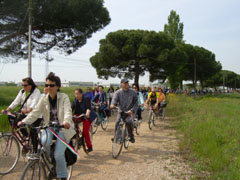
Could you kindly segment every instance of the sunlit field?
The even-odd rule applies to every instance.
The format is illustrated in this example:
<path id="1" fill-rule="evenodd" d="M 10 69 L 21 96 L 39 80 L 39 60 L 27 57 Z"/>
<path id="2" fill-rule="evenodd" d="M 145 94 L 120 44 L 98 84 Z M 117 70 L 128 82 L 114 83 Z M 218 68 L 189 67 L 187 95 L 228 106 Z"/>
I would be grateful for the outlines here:
<path id="1" fill-rule="evenodd" d="M 198 171 L 204 172 L 205 177 L 199 177 L 200 179 L 233 180 L 240 180 L 240 118 L 239 114 L 240 98 L 240 94 L 233 94 L 229 95 L 222 95 L 194 98 L 181 95 L 170 95 L 167 111 L 168 116 L 175 117 L 174 124 L 178 130 L 181 141 L 181 150 L 186 153 L 186 158 L 190 158 L 193 163 L 192 166 Z"/>

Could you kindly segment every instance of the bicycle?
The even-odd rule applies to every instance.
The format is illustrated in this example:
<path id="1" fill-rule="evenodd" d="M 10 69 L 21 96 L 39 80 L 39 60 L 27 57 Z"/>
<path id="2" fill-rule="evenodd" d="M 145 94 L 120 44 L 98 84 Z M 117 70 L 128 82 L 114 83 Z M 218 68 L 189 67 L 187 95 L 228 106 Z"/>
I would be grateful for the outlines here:
<path id="1" fill-rule="evenodd" d="M 93 123 L 93 128 L 92 133 L 95 134 L 98 128 L 98 125 L 101 124 L 102 129 L 105 131 L 107 128 L 109 120 L 109 117 L 107 115 L 105 110 L 103 111 L 104 115 L 102 118 L 102 119 L 101 123 L 99 123 L 100 118 L 99 109 L 103 103 L 98 103 L 92 102 L 93 107 L 94 105 L 94 110 L 96 111 L 98 116 L 97 117 L 92 123 Z M 103 118 L 104 117 L 105 115 L 105 118 Z"/>
<path id="2" fill-rule="evenodd" d="M 119 124 L 118 124 L 116 129 L 114 138 L 112 144 L 112 157 L 116 159 L 120 154 L 123 146 L 124 144 L 124 148 L 127 149 L 128 149 L 128 147 L 130 139 L 128 135 L 128 132 L 126 126 L 126 119 L 128 116 L 127 112 L 121 112 L 120 115 L 120 119 Z"/>
<path id="3" fill-rule="evenodd" d="M 16 112 L 12 113 L 8 111 L 5 111 L 4 114 L 8 115 L 11 126 L 11 131 L 10 133 L 6 133 L 2 132 L 0 138 L 0 165 L 1 163 L 0 169 L 0 173 L 1 175 L 5 175 L 13 171 L 17 164 L 19 160 L 20 156 L 20 144 L 22 148 L 22 156 L 25 157 L 27 153 L 28 153 L 32 150 L 32 146 L 29 131 L 27 137 L 24 137 L 20 131 L 21 129 L 25 129 L 25 127 L 17 127 L 16 122 L 17 116 L 21 113 Z"/>
<path id="4" fill-rule="evenodd" d="M 160 119 L 164 119 L 165 117 L 165 109 L 167 105 L 165 102 L 163 102 L 159 104 L 159 108 L 158 115 Z"/>
<path id="5" fill-rule="evenodd" d="M 149 129 L 152 130 L 152 127 L 155 126 L 155 122 L 156 114 L 154 111 L 154 105 L 150 105 L 151 108 L 149 110 L 149 119 L 148 123 L 149 125 Z"/>
<path id="6" fill-rule="evenodd" d="M 83 119 L 83 122 L 86 118 L 86 116 L 87 115 L 83 114 L 79 116 L 75 116 L 75 114 L 72 118 L 75 126 L 75 129 L 76 133 L 73 139 L 73 146 L 76 151 L 78 151 L 82 146 L 84 151 L 87 155 L 88 153 L 87 148 L 84 136 L 79 125 L 81 123 L 81 119 Z M 93 138 L 92 133 L 93 135 L 92 130 L 92 125 L 90 128 L 90 135 L 91 143 Z"/>
<path id="7" fill-rule="evenodd" d="M 56 178 L 56 169 L 55 167 L 56 163 L 54 157 L 54 152 L 56 139 L 55 141 L 54 138 L 51 146 L 51 150 L 50 157 L 47 153 L 44 148 L 45 144 L 41 144 L 44 142 L 41 142 L 42 137 L 44 130 L 46 134 L 46 129 L 50 127 L 55 127 L 58 129 L 60 129 L 64 127 L 63 125 L 60 125 L 56 123 L 52 123 L 46 126 L 32 127 L 30 127 L 36 129 L 38 132 L 38 152 L 29 156 L 28 157 L 28 162 L 24 168 L 23 172 L 21 176 L 20 180 L 32 180 L 36 179 L 41 180 L 51 180 Z M 67 180 L 71 179 L 73 169 L 73 165 L 69 165 L 71 166 L 67 166 L 68 173 Z"/>

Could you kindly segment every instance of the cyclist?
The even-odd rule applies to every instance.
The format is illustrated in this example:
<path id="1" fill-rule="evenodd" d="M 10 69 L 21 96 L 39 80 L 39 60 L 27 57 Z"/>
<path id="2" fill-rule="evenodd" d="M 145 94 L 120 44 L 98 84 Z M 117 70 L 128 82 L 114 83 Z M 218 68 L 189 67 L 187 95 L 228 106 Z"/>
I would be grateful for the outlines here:
<path id="1" fill-rule="evenodd" d="M 108 90 L 108 94 L 109 104 L 110 106 L 114 93 L 114 89 L 111 85 L 109 89 Z"/>
<path id="2" fill-rule="evenodd" d="M 33 80 L 29 77 L 22 79 L 22 83 L 23 89 L 20 90 L 16 98 L 15 99 L 6 110 L 6 111 L 10 111 L 14 109 L 18 106 L 21 105 L 21 107 L 19 110 L 20 113 L 21 111 L 21 115 L 17 118 L 17 121 L 20 121 L 28 115 L 35 107 L 39 100 L 41 96 L 41 94 L 39 90 Z M 32 129 L 31 128 L 30 134 L 32 141 L 34 151 L 38 150 L 37 149 L 37 142 L 34 140 L 37 138 L 37 134 L 36 130 Z M 37 120 L 33 124 L 33 126 L 39 126 L 42 120 L 41 116 L 39 116 Z M 28 133 L 25 128 L 24 130 L 22 127 L 21 131 L 24 137 L 24 138 L 28 136 Z M 2 114 L 4 111 L 5 110 L 2 110 Z"/>
<path id="3" fill-rule="evenodd" d="M 159 94 L 160 93 L 156 92 L 156 88 L 154 86 L 151 91 L 150 93 L 149 91 L 148 97 L 145 103 L 146 108 L 147 107 L 149 102 L 151 105 L 152 106 L 153 106 L 155 112 L 159 111 L 158 110 L 159 98 Z M 150 108 L 151 110 L 151 107 Z"/>
<path id="4" fill-rule="evenodd" d="M 159 94 L 159 106 L 158 104 L 159 108 L 159 115 L 161 115 L 163 111 L 162 107 L 163 108 L 166 107 L 165 96 L 164 92 L 163 92 L 162 88 L 158 88 Z"/>
<path id="5" fill-rule="evenodd" d="M 129 81 L 125 79 L 122 79 L 121 82 L 121 86 L 122 88 L 115 92 L 110 108 L 113 108 L 119 104 L 120 110 L 128 113 L 128 117 L 126 119 L 126 123 L 129 136 L 132 143 L 135 143 L 135 140 L 133 132 L 133 121 L 134 117 L 133 117 L 137 110 L 138 104 L 138 100 L 137 93 L 133 90 L 129 88 Z M 117 116 L 117 121 L 115 127 L 115 131 L 120 121 L 120 111 Z M 113 138 L 112 139 L 113 141 Z"/>
<path id="6" fill-rule="evenodd" d="M 83 121 L 83 133 L 86 143 L 88 148 L 87 151 L 90 152 L 93 150 L 92 143 L 90 137 L 89 130 L 91 126 L 91 123 L 97 116 L 95 112 L 91 107 L 91 100 L 84 94 L 83 93 L 82 89 L 78 88 L 75 91 L 75 98 L 72 103 L 72 110 L 74 115 L 77 115 L 86 114 L 86 118 L 84 121 L 82 120 L 84 119 L 80 119 L 80 123 L 81 122 Z"/>
<path id="7" fill-rule="evenodd" d="M 138 108 L 136 113 L 138 118 L 138 122 L 139 120 L 141 123 L 142 119 L 142 112 L 144 109 L 144 99 L 142 94 L 139 90 L 139 86 L 137 84 L 133 84 L 132 87 L 136 92 L 138 96 Z"/>
<path id="8" fill-rule="evenodd" d="M 90 87 L 87 87 L 87 92 L 84 93 L 84 96 L 88 97 L 91 101 L 92 100 L 94 96 Z"/>
<path id="9" fill-rule="evenodd" d="M 93 98 L 93 102 L 100 103 L 99 112 L 99 116 L 100 120 L 99 123 L 101 123 L 103 118 L 107 117 L 106 116 L 106 112 L 104 112 L 108 106 L 107 100 L 107 96 L 105 92 L 103 91 L 104 87 L 101 85 L 99 85 L 98 88 L 98 94 Z"/>
<path id="10" fill-rule="evenodd" d="M 39 115 L 43 114 L 44 124 L 48 125 L 50 121 L 51 122 L 55 122 L 63 125 L 65 127 L 59 130 L 53 127 L 54 128 L 50 128 L 55 131 L 61 139 L 65 140 L 69 143 L 71 139 L 74 135 L 76 133 L 74 129 L 74 125 L 72 121 L 72 112 L 70 103 L 69 98 L 66 94 L 60 92 L 61 82 L 60 78 L 51 72 L 47 77 L 45 87 L 49 87 L 48 88 L 49 93 L 45 96 L 41 98 L 35 109 L 24 119 L 17 124 L 21 125 L 22 123 L 29 124 L 33 123 L 37 119 Z M 67 171 L 65 155 L 66 146 L 57 138 L 55 147 L 54 156 L 56 163 L 56 170 L 57 178 L 61 178 L 62 180 L 66 179 L 67 175 Z M 50 146 L 52 142 L 53 136 L 52 132 L 47 127 L 46 131 L 47 130 L 42 139 L 43 144 L 45 144 L 45 149 L 49 156 L 50 154 Z"/>

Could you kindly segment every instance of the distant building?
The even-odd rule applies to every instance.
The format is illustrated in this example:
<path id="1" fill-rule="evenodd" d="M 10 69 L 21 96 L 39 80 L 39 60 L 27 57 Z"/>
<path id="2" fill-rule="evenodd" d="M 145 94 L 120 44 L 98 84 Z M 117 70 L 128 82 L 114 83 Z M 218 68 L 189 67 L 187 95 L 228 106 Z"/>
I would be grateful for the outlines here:
<path id="1" fill-rule="evenodd" d="M 66 82 L 62 82 L 62 87 L 72 87 L 76 86 L 81 87 L 89 87 L 87 86 L 92 87 L 94 86 L 94 83 L 92 82 L 85 82 L 71 81 L 64 81 Z"/>
<path id="2" fill-rule="evenodd" d="M 44 86 L 45 84 L 45 82 L 36 82 L 34 83 L 38 86 Z"/>
<path id="3" fill-rule="evenodd" d="M 0 86 L 4 86 L 5 84 L 5 82 L 0 82 Z"/>

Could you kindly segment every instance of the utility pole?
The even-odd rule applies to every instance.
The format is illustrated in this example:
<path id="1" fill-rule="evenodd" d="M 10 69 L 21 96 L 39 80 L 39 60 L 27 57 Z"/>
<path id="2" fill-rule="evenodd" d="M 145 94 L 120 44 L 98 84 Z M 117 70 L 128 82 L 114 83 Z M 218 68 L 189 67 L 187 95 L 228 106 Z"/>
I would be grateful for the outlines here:
<path id="1" fill-rule="evenodd" d="M 32 53 L 31 48 L 32 48 L 31 44 L 32 46 L 31 42 L 32 30 L 32 0 L 29 0 L 29 31 L 28 46 L 28 76 L 31 77 L 32 77 Z"/>
<path id="2" fill-rule="evenodd" d="M 223 72 L 223 92 L 225 92 L 225 72 Z"/>
<path id="3" fill-rule="evenodd" d="M 194 60 L 194 90 L 196 90 L 197 81 L 196 78 L 196 74 L 197 68 L 196 57 Z"/>

